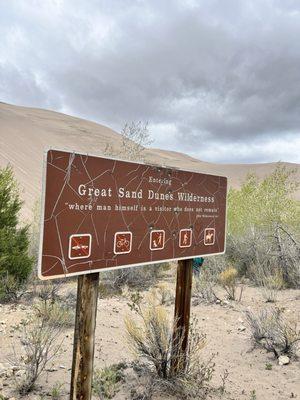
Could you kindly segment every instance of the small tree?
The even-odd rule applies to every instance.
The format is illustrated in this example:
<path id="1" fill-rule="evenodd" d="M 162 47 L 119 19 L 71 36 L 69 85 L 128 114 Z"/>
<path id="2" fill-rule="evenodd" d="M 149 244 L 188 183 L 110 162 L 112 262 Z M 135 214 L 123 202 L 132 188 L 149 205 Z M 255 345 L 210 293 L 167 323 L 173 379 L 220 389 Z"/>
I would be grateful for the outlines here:
<path id="1" fill-rule="evenodd" d="M 105 148 L 104 153 L 109 156 L 118 156 L 127 160 L 132 161 L 145 161 L 143 153 L 146 146 L 150 145 L 152 141 L 149 131 L 147 122 L 138 121 L 136 122 L 132 121 L 131 123 L 125 123 L 121 131 L 122 141 L 121 147 L 117 153 L 115 151 L 110 143 L 107 143 Z"/>
<path id="2" fill-rule="evenodd" d="M 145 147 L 151 144 L 152 142 L 151 136 L 148 127 L 148 122 L 136 121 L 138 122 L 133 121 L 129 123 L 125 123 L 121 131 L 122 140 L 121 145 L 117 152 L 110 143 L 106 143 L 104 153 L 106 156 L 117 157 L 130 161 L 143 162 L 145 161 L 144 153 Z M 131 268 L 112 271 L 103 276 L 109 277 L 109 284 L 115 292 L 118 292 L 120 288 L 126 284 L 131 287 L 142 285 L 146 287 L 155 282 L 159 273 L 167 263 L 146 266 L 142 269 Z"/>
<path id="3" fill-rule="evenodd" d="M 24 283 L 32 270 L 33 260 L 28 254 L 29 241 L 28 226 L 18 227 L 18 214 L 21 208 L 22 202 L 20 199 L 18 188 L 14 177 L 12 168 L 9 166 L 0 170 L 0 298 L 6 299 L 14 296 L 16 292 Z"/>
<path id="4" fill-rule="evenodd" d="M 249 229 L 254 235 L 257 230 L 266 230 L 274 232 L 274 229 L 279 226 L 285 227 L 286 226 L 298 228 L 300 220 L 300 208 L 299 201 L 294 200 L 292 196 L 299 187 L 299 181 L 297 183 L 296 170 L 285 168 L 279 162 L 274 171 L 260 182 L 255 174 L 249 174 L 240 189 L 230 189 L 228 199 L 228 230 L 229 234 L 234 236 L 246 234 Z"/>
<path id="5" fill-rule="evenodd" d="M 122 138 L 122 148 L 125 155 L 127 159 L 137 161 L 135 160 L 143 161 L 144 159 L 143 154 L 142 154 L 146 146 L 151 144 L 152 140 L 151 140 L 148 128 L 148 123 L 142 123 L 142 121 L 126 123 L 123 128 L 121 132 Z"/>
<path id="6" fill-rule="evenodd" d="M 300 214 L 300 203 L 292 197 L 299 186 L 295 171 L 278 164 L 275 171 L 261 181 L 254 175 L 249 175 L 240 189 L 230 189 L 228 199 L 228 227 L 227 258 L 238 267 L 240 273 L 245 273 L 249 276 L 250 268 L 252 277 L 258 270 L 266 276 L 273 275 L 280 269 L 285 285 L 295 287 L 300 286 L 300 238 L 299 234 Z"/>

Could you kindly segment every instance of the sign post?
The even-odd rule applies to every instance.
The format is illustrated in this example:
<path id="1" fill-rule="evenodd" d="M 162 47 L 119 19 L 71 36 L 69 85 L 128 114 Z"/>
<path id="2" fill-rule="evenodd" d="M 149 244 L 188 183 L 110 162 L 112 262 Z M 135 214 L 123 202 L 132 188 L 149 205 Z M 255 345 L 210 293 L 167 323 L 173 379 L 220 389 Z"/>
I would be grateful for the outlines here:
<path id="1" fill-rule="evenodd" d="M 175 373 L 184 368 L 188 337 L 190 310 L 192 275 L 192 259 L 196 257 L 223 254 L 225 249 L 227 178 L 225 177 L 147 164 L 131 162 L 57 150 L 49 150 L 45 156 L 42 224 L 38 275 L 42 280 L 74 276 L 78 276 L 78 290 L 71 390 L 71 400 L 90 400 L 91 392 L 99 275 L 100 271 L 178 260 L 172 368 Z"/>
<path id="2" fill-rule="evenodd" d="M 186 358 L 186 354 L 188 343 L 190 312 L 191 303 L 193 267 L 193 259 L 186 260 L 178 260 L 175 302 L 174 319 L 173 335 L 171 361 L 171 367 L 172 375 L 175 375 L 179 372 L 185 370 Z"/>
<path id="3" fill-rule="evenodd" d="M 92 395 L 93 363 L 94 359 L 95 333 L 98 295 L 99 281 L 99 273 L 94 273 L 78 276 L 78 283 L 75 327 L 73 349 L 73 358 L 70 395 L 70 400 L 90 400 Z"/>

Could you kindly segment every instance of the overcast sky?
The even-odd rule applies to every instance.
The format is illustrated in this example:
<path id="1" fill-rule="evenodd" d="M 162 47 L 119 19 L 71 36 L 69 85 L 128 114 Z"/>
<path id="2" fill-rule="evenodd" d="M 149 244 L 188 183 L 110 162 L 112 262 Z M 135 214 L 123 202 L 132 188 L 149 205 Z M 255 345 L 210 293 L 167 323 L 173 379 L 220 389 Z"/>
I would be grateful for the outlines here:
<path id="1" fill-rule="evenodd" d="M 99 122 L 119 131 L 126 121 L 149 121 L 154 146 L 185 152 L 203 160 L 215 162 L 258 162 L 281 161 L 300 162 L 300 0 L 197 0 L 179 1 L 154 0 L 148 1 L 116 0 L 0 0 L 0 101 L 16 104 L 52 109 Z"/>

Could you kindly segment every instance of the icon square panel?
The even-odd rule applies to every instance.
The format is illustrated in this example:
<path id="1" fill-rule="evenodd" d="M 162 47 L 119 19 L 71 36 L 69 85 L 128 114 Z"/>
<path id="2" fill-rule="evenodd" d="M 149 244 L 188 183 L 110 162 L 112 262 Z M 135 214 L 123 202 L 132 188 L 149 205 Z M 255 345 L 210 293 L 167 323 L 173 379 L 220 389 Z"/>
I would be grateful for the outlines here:
<path id="1" fill-rule="evenodd" d="M 204 245 L 208 246 L 209 245 L 214 245 L 215 241 L 215 228 L 206 228 L 204 232 Z"/>
<path id="2" fill-rule="evenodd" d="M 164 248 L 165 244 L 165 231 L 163 230 L 152 230 L 150 234 L 150 250 L 161 250 Z"/>
<path id="3" fill-rule="evenodd" d="M 126 254 L 131 252 L 132 246 L 132 232 L 128 231 L 124 232 L 116 232 L 114 236 L 114 252 L 116 255 L 119 254 Z"/>
<path id="4" fill-rule="evenodd" d="M 181 229 L 179 233 L 179 247 L 182 248 L 186 248 L 191 247 L 192 243 L 192 229 Z"/>
<path id="5" fill-rule="evenodd" d="M 76 259 L 80 259 L 89 258 L 91 254 L 91 248 L 92 238 L 91 234 L 74 234 L 69 237 L 69 250 L 68 255 L 70 260 Z"/>

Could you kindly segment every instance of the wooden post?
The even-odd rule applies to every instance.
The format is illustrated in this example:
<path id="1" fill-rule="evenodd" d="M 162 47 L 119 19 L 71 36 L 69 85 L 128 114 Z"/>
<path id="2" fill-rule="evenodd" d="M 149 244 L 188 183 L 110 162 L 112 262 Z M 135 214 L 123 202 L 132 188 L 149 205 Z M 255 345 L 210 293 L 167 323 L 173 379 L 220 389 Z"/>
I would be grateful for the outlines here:
<path id="1" fill-rule="evenodd" d="M 174 376 L 179 372 L 184 370 L 186 361 L 186 354 L 188 343 L 189 328 L 192 285 L 192 277 L 193 273 L 192 268 L 193 262 L 192 258 L 187 260 L 182 260 L 178 261 L 177 273 L 176 292 L 175 302 L 174 325 L 172 349 L 171 362 L 171 372 Z"/>
<path id="2" fill-rule="evenodd" d="M 95 333 L 97 309 L 98 292 L 99 284 L 99 273 L 92 273 L 78 276 L 77 300 L 75 326 L 73 352 L 73 358 L 71 382 L 70 396 L 70 400 L 90 400 L 92 395 L 93 362 L 94 358 Z"/>

